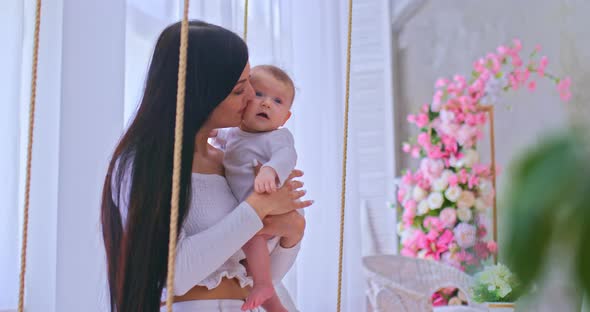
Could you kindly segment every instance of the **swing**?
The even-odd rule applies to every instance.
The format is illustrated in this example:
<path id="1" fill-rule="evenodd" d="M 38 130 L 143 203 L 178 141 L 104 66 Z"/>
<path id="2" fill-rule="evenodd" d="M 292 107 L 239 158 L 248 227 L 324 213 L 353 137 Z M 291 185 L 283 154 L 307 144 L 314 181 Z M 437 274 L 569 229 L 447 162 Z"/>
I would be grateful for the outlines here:
<path id="1" fill-rule="evenodd" d="M 185 93 L 188 38 L 188 18 L 189 0 L 184 0 L 183 18 L 181 25 L 181 30 L 176 110 L 174 153 L 172 193 L 168 256 L 167 289 L 166 310 L 172 311 L 176 249 L 177 239 L 178 208 L 179 200 L 181 159 Z M 25 279 L 26 271 L 26 259 L 30 197 L 30 190 L 33 136 L 35 114 L 39 41 L 41 9 L 41 0 L 36 0 L 34 36 L 31 89 L 27 151 L 22 240 L 20 262 L 18 312 L 24 312 Z M 343 254 L 345 210 L 348 132 L 348 122 L 350 83 L 351 46 L 352 24 L 352 0 L 348 0 L 348 19 L 345 98 L 342 171 L 341 190 L 341 207 L 338 276 L 337 301 L 337 312 L 341 309 L 342 268 Z M 245 0 L 243 41 L 247 41 L 248 21 L 248 0 Z"/>

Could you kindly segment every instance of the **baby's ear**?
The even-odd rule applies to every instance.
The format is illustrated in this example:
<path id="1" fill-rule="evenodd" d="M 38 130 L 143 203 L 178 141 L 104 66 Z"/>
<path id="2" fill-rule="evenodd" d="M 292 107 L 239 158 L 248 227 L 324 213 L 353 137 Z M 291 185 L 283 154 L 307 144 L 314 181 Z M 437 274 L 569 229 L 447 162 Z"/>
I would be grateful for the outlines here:
<path id="1" fill-rule="evenodd" d="M 291 111 L 289 111 L 283 122 L 281 126 L 285 126 L 284 125 L 290 118 L 292 114 Z"/>

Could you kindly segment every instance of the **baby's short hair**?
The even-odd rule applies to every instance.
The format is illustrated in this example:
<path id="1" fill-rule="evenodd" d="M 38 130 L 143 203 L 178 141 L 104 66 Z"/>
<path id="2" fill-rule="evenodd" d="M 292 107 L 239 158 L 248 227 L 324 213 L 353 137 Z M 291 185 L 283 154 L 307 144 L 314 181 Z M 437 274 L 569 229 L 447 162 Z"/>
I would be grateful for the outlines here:
<path id="1" fill-rule="evenodd" d="M 294 100 L 295 94 L 295 88 L 293 80 L 290 77 L 285 71 L 278 67 L 273 65 L 258 65 L 251 69 L 253 70 L 258 69 L 259 69 L 271 74 L 273 77 L 289 86 L 291 89 L 293 93 L 293 97 L 292 101 Z"/>

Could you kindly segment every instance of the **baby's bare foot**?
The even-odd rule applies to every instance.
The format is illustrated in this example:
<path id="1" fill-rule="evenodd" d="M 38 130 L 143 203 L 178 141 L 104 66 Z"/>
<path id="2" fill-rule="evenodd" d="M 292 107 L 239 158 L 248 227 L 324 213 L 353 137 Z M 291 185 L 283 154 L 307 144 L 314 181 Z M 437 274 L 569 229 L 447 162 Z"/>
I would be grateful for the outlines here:
<path id="1" fill-rule="evenodd" d="M 260 306 L 268 299 L 275 295 L 274 287 L 270 284 L 266 285 L 262 285 L 258 284 L 260 285 L 255 285 L 246 300 L 242 307 L 242 311 L 246 311 L 254 309 Z"/>

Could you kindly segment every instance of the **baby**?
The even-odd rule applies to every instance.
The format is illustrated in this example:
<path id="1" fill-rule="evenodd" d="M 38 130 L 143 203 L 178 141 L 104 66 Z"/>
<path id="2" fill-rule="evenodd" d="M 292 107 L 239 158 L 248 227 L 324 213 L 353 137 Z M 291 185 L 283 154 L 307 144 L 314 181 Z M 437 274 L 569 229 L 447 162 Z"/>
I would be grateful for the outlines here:
<path id="1" fill-rule="evenodd" d="M 291 116 L 290 109 L 292 105 L 295 93 L 293 82 L 285 72 L 275 66 L 267 65 L 252 67 L 251 74 L 251 83 L 255 91 L 256 97 L 247 105 L 240 128 L 219 129 L 215 142 L 225 150 L 224 161 L 226 178 L 232 190 L 238 201 L 242 201 L 254 190 L 259 193 L 273 192 L 284 183 L 296 164 L 297 155 L 294 146 L 294 138 L 288 129 L 282 127 Z M 267 244 L 268 236 L 255 235 L 243 248 L 247 260 L 249 273 L 253 279 L 254 285 L 250 294 L 243 305 L 242 310 L 250 310 L 262 305 L 267 312 L 286 311 L 275 292 L 270 271 L 270 258 Z M 256 177 L 253 169 L 253 161 L 262 161 L 262 166 Z"/>

